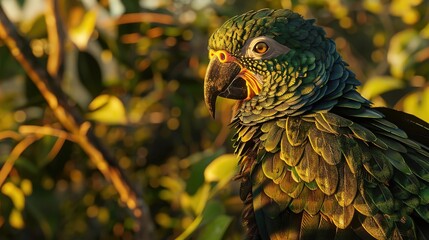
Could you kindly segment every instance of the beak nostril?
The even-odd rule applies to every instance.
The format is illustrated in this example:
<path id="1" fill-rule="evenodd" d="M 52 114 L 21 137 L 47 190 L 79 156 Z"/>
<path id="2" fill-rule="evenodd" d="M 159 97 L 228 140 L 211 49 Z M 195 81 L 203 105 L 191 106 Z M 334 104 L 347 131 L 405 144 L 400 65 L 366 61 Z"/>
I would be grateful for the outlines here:
<path id="1" fill-rule="evenodd" d="M 210 50 L 209 53 L 209 59 L 211 59 L 215 56 L 215 52 L 212 50 Z"/>
<path id="2" fill-rule="evenodd" d="M 221 52 L 220 54 L 219 52 L 219 58 L 222 62 L 226 60 L 226 56 L 225 53 Z"/>
<path id="3" fill-rule="evenodd" d="M 212 50 L 210 48 L 209 52 L 209 56 L 210 60 L 214 58 L 215 57 L 222 63 L 224 63 L 234 61 L 234 59 L 229 53 L 224 50 L 216 50 L 218 51 Z"/>

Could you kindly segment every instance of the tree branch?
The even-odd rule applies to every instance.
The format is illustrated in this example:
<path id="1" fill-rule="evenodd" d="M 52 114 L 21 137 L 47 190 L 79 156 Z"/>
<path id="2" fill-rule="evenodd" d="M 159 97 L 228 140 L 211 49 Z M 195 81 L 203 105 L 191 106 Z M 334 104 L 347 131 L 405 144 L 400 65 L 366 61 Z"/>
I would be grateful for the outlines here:
<path id="1" fill-rule="evenodd" d="M 50 45 L 50 49 L 47 64 L 47 70 L 49 74 L 61 80 L 63 73 L 64 57 L 65 33 L 59 13 L 59 1 L 55 0 L 47 0 L 47 10 L 45 16 L 48 34 L 48 40 Z"/>
<path id="2" fill-rule="evenodd" d="M 132 212 L 139 224 L 140 229 L 137 234 L 139 239 L 153 239 L 154 235 L 154 227 L 147 204 L 143 200 L 141 193 L 136 191 L 130 183 L 123 171 L 118 165 L 116 160 L 96 136 L 90 123 L 84 120 L 83 116 L 74 105 L 70 104 L 70 100 L 63 91 L 60 86 L 57 78 L 50 75 L 46 69 L 33 54 L 27 40 L 18 33 L 16 28 L 7 16 L 0 5 L 0 37 L 8 47 L 11 53 L 24 69 L 44 97 L 47 103 L 60 123 L 71 135 L 75 141 L 86 153 L 105 178 L 112 182 L 118 193 L 121 199 Z"/>

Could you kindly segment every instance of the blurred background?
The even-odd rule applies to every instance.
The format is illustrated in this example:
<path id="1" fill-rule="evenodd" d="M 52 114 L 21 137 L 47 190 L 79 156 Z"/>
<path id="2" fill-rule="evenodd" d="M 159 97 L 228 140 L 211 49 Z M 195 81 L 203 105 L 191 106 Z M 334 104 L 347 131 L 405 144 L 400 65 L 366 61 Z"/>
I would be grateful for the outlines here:
<path id="1" fill-rule="evenodd" d="M 238 196 L 238 184 L 232 180 L 236 169 L 237 159 L 233 156 L 228 125 L 230 114 L 229 101 L 218 112 L 219 117 L 215 120 L 210 117 L 203 102 L 203 80 L 208 61 L 207 40 L 211 33 L 227 19 L 248 10 L 264 8 L 289 8 L 308 18 L 317 18 L 317 24 L 324 27 L 328 36 L 334 39 L 341 54 L 362 82 L 361 93 L 379 106 L 383 105 L 407 111 L 429 122 L 429 0 L 263 0 L 259 1 L 237 0 L 60 0 L 56 1 L 30 0 L 0 0 L 1 5 L 16 27 L 27 40 L 32 52 L 43 66 L 58 65 L 57 72 L 63 91 L 67 93 L 69 100 L 94 127 L 95 134 L 106 145 L 150 209 L 150 217 L 154 224 L 154 239 L 243 239 L 240 220 L 241 202 Z M 67 135 L 37 88 L 0 38 L 0 167 L 13 158 L 15 162 L 0 186 L 0 239 L 134 239 L 141 226 L 119 199 L 117 190 L 97 169 L 80 146 L 67 139 Z M 53 28 L 48 20 L 52 15 L 52 1 L 58 4 L 57 20 L 60 27 Z M 30 144 L 25 144 L 26 133 L 39 131 L 42 127 L 46 131 Z M 48 59 L 58 53 L 63 55 L 55 63 Z M 51 36 L 62 36 L 59 41 Z"/>

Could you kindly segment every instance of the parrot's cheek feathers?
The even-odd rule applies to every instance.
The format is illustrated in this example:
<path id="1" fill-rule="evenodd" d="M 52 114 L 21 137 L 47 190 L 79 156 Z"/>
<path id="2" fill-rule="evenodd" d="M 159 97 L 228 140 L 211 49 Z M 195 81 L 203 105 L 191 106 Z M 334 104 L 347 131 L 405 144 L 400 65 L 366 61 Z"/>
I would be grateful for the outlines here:
<path id="1" fill-rule="evenodd" d="M 215 115 L 215 110 L 216 100 L 218 96 L 233 99 L 244 99 L 248 96 L 247 92 L 246 81 L 238 76 L 241 70 L 241 68 L 237 63 L 233 62 L 227 62 L 221 63 L 215 56 L 210 62 L 208 66 L 205 78 L 204 85 L 204 96 L 205 102 L 210 113 L 213 118 Z"/>

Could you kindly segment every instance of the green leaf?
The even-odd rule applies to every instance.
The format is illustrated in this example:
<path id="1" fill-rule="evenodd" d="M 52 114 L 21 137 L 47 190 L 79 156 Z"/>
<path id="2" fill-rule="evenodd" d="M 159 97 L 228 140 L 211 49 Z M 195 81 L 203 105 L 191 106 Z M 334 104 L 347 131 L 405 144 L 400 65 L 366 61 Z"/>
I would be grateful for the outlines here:
<path id="1" fill-rule="evenodd" d="M 209 182 L 217 182 L 223 179 L 232 177 L 236 172 L 237 162 L 237 157 L 233 154 L 224 154 L 212 161 L 207 167 L 204 172 L 204 176 L 206 181 Z"/>
<path id="2" fill-rule="evenodd" d="M 225 233 L 232 221 L 232 217 L 223 214 L 218 216 L 205 227 L 202 230 L 197 239 L 200 240 L 222 240 Z"/>
<path id="3" fill-rule="evenodd" d="M 204 174 L 206 167 L 215 159 L 225 152 L 224 148 L 220 148 L 215 151 L 211 150 L 207 150 L 203 152 L 199 152 L 192 155 L 187 158 L 191 164 L 190 175 L 187 181 L 186 192 L 191 195 L 195 194 L 198 189 L 205 183 Z"/>
<path id="4" fill-rule="evenodd" d="M 204 220 L 200 223 L 203 225 L 208 224 L 214 219 L 221 214 L 224 214 L 225 212 L 225 208 L 223 204 L 218 200 L 209 200 L 205 208 L 202 213 L 203 219 Z"/>
<path id="5" fill-rule="evenodd" d="M 177 238 L 176 236 L 176 240 L 183 240 L 188 239 L 191 234 L 195 231 L 200 224 L 202 220 L 202 216 L 200 215 L 194 219 L 194 220 L 185 230 L 185 231 L 181 233 Z"/>
<path id="6" fill-rule="evenodd" d="M 40 168 L 30 159 L 22 157 L 21 157 L 16 160 L 13 166 L 20 170 L 25 171 L 23 170 L 30 172 L 28 173 L 37 174 L 40 170 Z M 2 162 L 1 160 L 0 162 Z"/>
<path id="7" fill-rule="evenodd" d="M 204 210 L 199 214 L 198 215 L 194 220 L 180 236 L 176 238 L 177 240 L 182 239 L 187 239 L 198 229 L 202 227 L 200 226 L 205 226 L 212 223 L 214 219 L 216 219 L 219 215 L 224 214 L 225 210 L 224 206 L 219 201 L 215 200 L 209 200 L 205 206 Z M 207 184 L 204 186 L 208 186 Z"/>
<path id="8" fill-rule="evenodd" d="M 90 93 L 94 97 L 100 94 L 103 89 L 103 79 L 101 70 L 100 66 L 98 62 L 89 52 L 85 51 L 78 51 L 77 62 L 78 73 L 80 81 Z"/>
<path id="9" fill-rule="evenodd" d="M 58 138 L 57 137 L 46 135 L 48 136 L 44 136 L 41 140 L 34 144 L 37 151 L 32 157 L 33 159 L 33 165 L 36 164 L 40 168 L 45 166 L 50 163 L 53 159 L 47 157 L 54 147 L 58 140 Z"/>
<path id="10" fill-rule="evenodd" d="M 371 78 L 366 82 L 361 91 L 361 93 L 365 98 L 370 99 L 371 99 L 380 95 L 387 92 L 394 90 L 399 89 L 404 87 L 404 82 L 397 78 L 389 76 L 377 76 Z"/>

